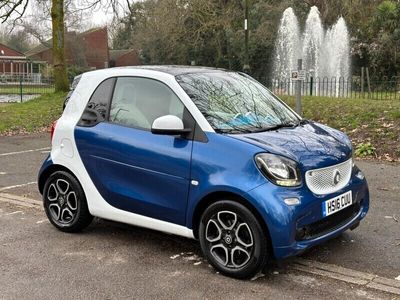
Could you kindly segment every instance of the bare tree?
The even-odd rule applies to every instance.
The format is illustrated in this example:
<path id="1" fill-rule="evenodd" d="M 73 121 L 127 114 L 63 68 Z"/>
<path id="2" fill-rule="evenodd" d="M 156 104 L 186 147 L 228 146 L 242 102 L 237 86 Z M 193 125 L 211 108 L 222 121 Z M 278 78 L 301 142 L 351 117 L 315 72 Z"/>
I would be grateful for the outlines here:
<path id="1" fill-rule="evenodd" d="M 108 9 L 112 9 L 117 14 L 121 5 L 119 1 L 107 0 L 81 0 L 80 6 L 78 7 L 73 6 L 75 0 L 2 0 L 0 3 L 0 21 L 3 23 L 11 20 L 13 25 L 15 25 L 20 21 L 26 12 L 29 4 L 34 2 L 46 5 L 51 4 L 50 12 L 52 28 L 52 48 L 55 83 L 55 91 L 67 91 L 69 88 L 65 57 L 65 7 L 69 4 L 74 7 L 72 11 L 77 12 L 85 10 L 92 10 L 102 6 Z M 40 39 L 39 40 L 45 44 L 45 40 L 34 27 L 30 27 L 30 32 Z"/>

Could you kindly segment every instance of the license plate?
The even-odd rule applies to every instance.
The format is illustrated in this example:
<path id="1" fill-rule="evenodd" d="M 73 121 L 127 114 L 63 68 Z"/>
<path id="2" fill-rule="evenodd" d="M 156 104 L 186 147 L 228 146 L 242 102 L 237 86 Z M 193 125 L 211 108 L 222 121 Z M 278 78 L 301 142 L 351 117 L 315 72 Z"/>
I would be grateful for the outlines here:
<path id="1" fill-rule="evenodd" d="M 351 205 L 352 203 L 352 193 L 353 192 L 349 191 L 336 197 L 323 202 L 322 205 L 322 212 L 324 217 L 331 215 Z"/>

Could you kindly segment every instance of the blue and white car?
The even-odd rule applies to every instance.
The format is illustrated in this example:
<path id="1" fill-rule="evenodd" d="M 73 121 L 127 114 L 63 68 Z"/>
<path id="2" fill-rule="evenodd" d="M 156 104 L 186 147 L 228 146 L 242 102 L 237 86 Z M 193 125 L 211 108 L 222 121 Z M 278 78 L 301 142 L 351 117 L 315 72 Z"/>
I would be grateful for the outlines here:
<path id="1" fill-rule="evenodd" d="M 169 66 L 146 66 L 107 69 L 85 73 L 75 81 L 75 86 L 61 117 L 53 127 L 51 153 L 40 169 L 38 180 L 39 190 L 43 197 L 45 211 L 51 223 L 62 231 L 75 232 L 83 229 L 91 223 L 93 216 L 148 228 L 199 240 L 203 253 L 214 267 L 224 274 L 238 278 L 247 278 L 262 270 L 269 258 L 280 259 L 298 254 L 312 246 L 332 238 L 349 229 L 354 229 L 366 215 L 369 207 L 369 191 L 364 175 L 353 162 L 351 141 L 344 133 L 315 122 L 304 120 L 262 85 L 245 74 L 210 68 Z"/>

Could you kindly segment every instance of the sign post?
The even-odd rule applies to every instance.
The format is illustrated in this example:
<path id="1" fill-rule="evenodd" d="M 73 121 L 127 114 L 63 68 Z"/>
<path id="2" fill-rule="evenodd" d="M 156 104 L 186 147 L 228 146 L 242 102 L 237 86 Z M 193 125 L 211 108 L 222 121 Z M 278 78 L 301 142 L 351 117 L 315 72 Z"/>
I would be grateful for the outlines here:
<path id="1" fill-rule="evenodd" d="M 303 82 L 306 78 L 306 74 L 305 70 L 302 70 L 302 59 L 298 59 L 298 69 L 297 71 L 293 71 L 292 70 L 291 79 L 296 81 L 296 90 L 295 94 L 296 104 L 296 111 L 300 116 L 302 113 L 301 92 L 301 88 L 302 80 Z"/>

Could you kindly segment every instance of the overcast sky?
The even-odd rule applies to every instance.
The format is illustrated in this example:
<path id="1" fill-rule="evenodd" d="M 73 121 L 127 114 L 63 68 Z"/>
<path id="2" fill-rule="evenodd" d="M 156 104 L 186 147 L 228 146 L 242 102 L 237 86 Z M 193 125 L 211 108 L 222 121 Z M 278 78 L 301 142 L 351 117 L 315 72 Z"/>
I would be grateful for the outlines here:
<path id="1" fill-rule="evenodd" d="M 112 9 L 109 5 L 110 1 L 114 2 L 119 4 L 119 13 L 122 15 L 126 6 L 126 0 L 102 0 L 102 5 L 98 5 L 97 7 L 86 10 L 85 12 L 87 15 L 88 21 L 93 24 L 98 26 L 107 24 L 113 17 L 114 13 Z M 73 0 L 77 7 L 84 8 L 88 6 L 88 3 L 91 3 L 91 0 Z M 34 10 L 32 7 L 34 7 L 33 1 L 29 1 L 33 4 L 30 4 L 26 12 L 27 16 L 33 14 Z M 138 1 L 134 0 L 131 2 Z"/>

